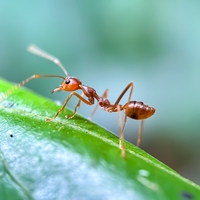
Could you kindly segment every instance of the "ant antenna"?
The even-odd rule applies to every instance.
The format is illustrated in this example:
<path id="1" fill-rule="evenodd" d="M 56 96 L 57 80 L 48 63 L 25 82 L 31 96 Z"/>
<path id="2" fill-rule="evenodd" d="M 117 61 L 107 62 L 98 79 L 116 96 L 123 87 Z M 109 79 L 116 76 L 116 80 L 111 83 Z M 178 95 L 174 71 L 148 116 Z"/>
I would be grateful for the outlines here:
<path id="1" fill-rule="evenodd" d="M 44 51 L 35 45 L 33 44 L 29 46 L 28 45 L 27 51 L 28 51 L 34 54 L 44 58 L 53 62 L 62 69 L 66 76 L 68 76 L 68 74 L 65 68 L 62 64 L 59 59 Z"/>
<path id="2" fill-rule="evenodd" d="M 0 97 L 0 103 L 3 101 L 11 94 L 19 88 L 26 84 L 27 83 L 31 80 L 33 79 L 44 78 L 52 77 L 56 77 L 60 78 L 65 79 L 64 77 L 57 75 L 45 75 L 39 74 L 35 74 L 31 76 L 14 86 L 10 89 L 3 93 Z"/>

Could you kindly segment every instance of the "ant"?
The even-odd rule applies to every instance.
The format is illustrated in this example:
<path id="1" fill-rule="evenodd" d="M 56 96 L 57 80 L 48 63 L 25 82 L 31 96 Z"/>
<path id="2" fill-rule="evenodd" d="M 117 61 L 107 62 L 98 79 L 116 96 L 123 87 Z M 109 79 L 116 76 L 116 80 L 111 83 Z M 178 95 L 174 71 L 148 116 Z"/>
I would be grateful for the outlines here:
<path id="1" fill-rule="evenodd" d="M 57 58 L 42 50 L 34 45 L 30 45 L 27 50 L 32 53 L 51 61 L 55 63 L 59 67 L 61 68 L 64 73 L 65 73 L 66 77 L 61 76 L 57 75 L 49 75 L 35 74 L 18 84 L 6 92 L 4 94 L 0 101 L 2 101 L 6 98 L 17 89 L 21 87 L 33 79 L 42 78 L 57 77 L 63 79 L 61 85 L 53 90 L 52 93 L 59 91 L 64 91 L 71 92 L 65 101 L 63 105 L 57 112 L 53 118 L 49 118 L 45 121 L 49 122 L 55 119 L 59 114 L 59 113 L 63 112 L 65 107 L 72 96 L 76 96 L 79 100 L 76 106 L 75 106 L 73 114 L 70 116 L 64 116 L 69 119 L 72 118 L 76 115 L 77 110 L 80 106 L 81 102 L 83 102 L 88 105 L 93 105 L 96 99 L 98 103 L 91 115 L 92 116 L 95 112 L 98 106 L 99 106 L 104 110 L 108 112 L 118 112 L 118 120 L 120 136 L 119 141 L 119 146 L 121 150 L 122 157 L 125 157 L 125 147 L 123 143 L 124 131 L 125 126 L 127 121 L 127 117 L 138 120 L 141 120 L 138 136 L 137 142 L 137 146 L 140 146 L 143 124 L 144 120 L 152 116 L 155 112 L 155 108 L 149 106 L 139 101 L 130 101 L 131 96 L 133 91 L 134 83 L 130 82 L 125 88 L 119 96 L 114 104 L 111 104 L 107 98 L 108 94 L 108 89 L 104 92 L 102 96 L 98 95 L 94 88 L 88 86 L 82 85 L 82 83 L 79 79 L 75 77 L 69 76 L 66 70 L 62 64 Z M 128 90 L 130 89 L 128 101 L 125 105 L 118 104 L 124 95 Z M 125 113 L 124 122 L 122 127 L 122 123 L 120 113 L 123 110 Z M 83 90 L 81 95 L 74 91 Z M 88 98 L 86 99 L 84 98 L 84 94 Z"/>

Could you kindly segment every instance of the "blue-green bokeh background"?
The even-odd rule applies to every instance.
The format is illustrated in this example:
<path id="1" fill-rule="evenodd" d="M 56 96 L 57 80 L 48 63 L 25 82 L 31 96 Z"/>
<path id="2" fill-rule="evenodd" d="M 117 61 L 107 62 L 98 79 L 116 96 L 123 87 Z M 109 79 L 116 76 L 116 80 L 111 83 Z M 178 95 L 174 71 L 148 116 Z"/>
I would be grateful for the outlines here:
<path id="1" fill-rule="evenodd" d="M 200 184 L 200 107 L 199 103 L 200 97 L 200 1 L 186 1 L 178 0 L 168 1 L 162 0 L 158 1 L 154 0 L 147 1 L 141 0 L 130 1 L 126 0 L 122 1 L 91 1 L 87 0 L 79 1 L 65 0 L 55 1 L 51 0 L 19 1 L 4 1 L 0 0 L 0 76 L 14 82 L 20 82 L 34 73 L 63 75 L 62 71 L 51 62 L 26 52 L 26 47 L 33 42 L 43 49 L 58 57 L 66 67 L 70 75 L 80 78 L 84 84 L 95 88 L 98 94 L 102 94 L 106 88 L 109 88 L 109 101 L 114 102 L 120 93 L 130 81 L 134 81 L 135 85 L 132 100 L 140 100 L 156 108 L 156 112 L 153 117 L 145 121 L 144 132 L 141 148 L 167 164 L 189 179 Z M 52 96 L 51 91 L 61 83 L 59 79 L 45 79 L 31 81 L 27 86 L 36 92 L 53 99 L 63 102 L 67 95 L 66 93 L 57 93 Z M 99 109 L 93 120 L 118 135 L 117 113 L 110 114 Z M 139 122 L 129 119 L 124 137 L 135 144 Z M 83 104 L 78 112 L 87 117 L 93 108 Z M 68 105 L 72 110 L 77 101 L 74 97 Z M 127 96 L 121 101 L 126 104 Z"/>

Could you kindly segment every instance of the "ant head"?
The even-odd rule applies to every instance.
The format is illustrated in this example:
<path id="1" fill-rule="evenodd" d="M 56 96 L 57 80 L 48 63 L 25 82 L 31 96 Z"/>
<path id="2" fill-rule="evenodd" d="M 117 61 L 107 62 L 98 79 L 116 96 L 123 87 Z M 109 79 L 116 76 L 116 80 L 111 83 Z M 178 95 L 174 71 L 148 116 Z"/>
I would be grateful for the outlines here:
<path id="1" fill-rule="evenodd" d="M 61 90 L 68 91 L 74 91 L 80 89 L 80 85 L 82 85 L 81 81 L 78 79 L 74 77 L 66 77 L 62 83 L 61 83 L 60 87 L 54 89 L 52 92 L 53 93 L 57 91 L 63 91 Z"/>

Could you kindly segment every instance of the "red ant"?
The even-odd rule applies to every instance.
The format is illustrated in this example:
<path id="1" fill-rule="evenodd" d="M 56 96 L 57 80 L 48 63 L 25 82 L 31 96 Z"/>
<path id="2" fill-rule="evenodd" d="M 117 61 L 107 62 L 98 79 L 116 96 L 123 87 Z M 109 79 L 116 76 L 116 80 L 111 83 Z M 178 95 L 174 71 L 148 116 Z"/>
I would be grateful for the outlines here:
<path id="1" fill-rule="evenodd" d="M 72 96 L 76 96 L 79 100 L 75 107 L 74 112 L 71 116 L 66 116 L 66 118 L 73 118 L 75 115 L 77 110 L 80 106 L 81 101 L 89 105 L 93 105 L 96 99 L 98 103 L 91 115 L 94 114 L 98 106 L 99 106 L 104 110 L 108 112 L 118 112 L 118 120 L 120 133 L 119 144 L 120 148 L 122 151 L 122 156 L 125 157 L 125 148 L 123 144 L 124 129 L 127 119 L 127 117 L 138 120 L 141 120 L 138 136 L 137 142 L 137 146 L 139 146 L 141 139 L 142 130 L 143 124 L 143 120 L 152 116 L 155 112 L 154 108 L 147 105 L 142 102 L 136 101 L 130 101 L 134 85 L 131 81 L 125 88 L 119 96 L 114 104 L 111 104 L 107 98 L 108 94 L 108 90 L 106 90 L 102 96 L 99 96 L 93 88 L 88 86 L 82 85 L 82 82 L 78 78 L 69 76 L 66 70 L 59 60 L 55 57 L 45 52 L 34 45 L 30 45 L 28 48 L 28 51 L 39 56 L 40 56 L 53 62 L 61 68 L 65 74 L 66 78 L 62 76 L 56 75 L 47 75 L 35 74 L 13 87 L 12 89 L 4 93 L 4 95 L 1 101 L 3 100 L 17 89 L 21 87 L 33 79 L 39 78 L 56 77 L 64 79 L 59 87 L 54 89 L 52 92 L 53 93 L 57 91 L 64 91 L 71 92 L 65 101 L 63 105 L 58 111 L 53 118 L 48 118 L 47 121 L 49 122 L 53 120 L 58 116 L 60 112 L 63 112 L 65 107 Z M 124 105 L 119 104 L 120 101 L 130 87 L 129 97 L 128 98 L 128 102 Z M 125 113 L 123 127 L 122 125 L 120 113 L 123 109 Z M 82 96 L 74 91 L 81 89 L 82 91 Z M 86 99 L 84 98 L 84 94 L 88 98 Z"/>

